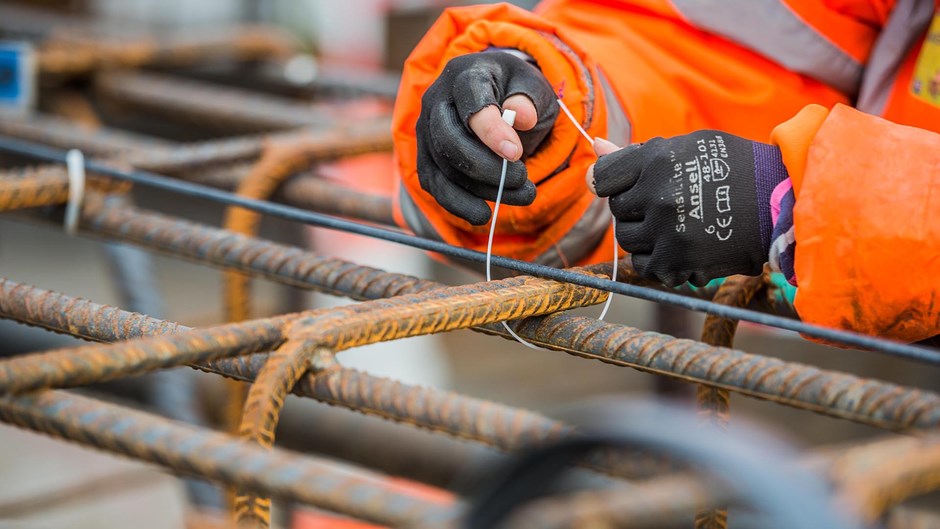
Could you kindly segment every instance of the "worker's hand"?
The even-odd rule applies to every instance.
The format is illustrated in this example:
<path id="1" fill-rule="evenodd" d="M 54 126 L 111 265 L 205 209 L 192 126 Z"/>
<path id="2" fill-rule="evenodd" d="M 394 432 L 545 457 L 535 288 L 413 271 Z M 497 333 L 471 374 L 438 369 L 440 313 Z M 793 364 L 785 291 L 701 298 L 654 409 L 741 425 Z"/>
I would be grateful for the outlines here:
<path id="1" fill-rule="evenodd" d="M 509 161 L 502 202 L 511 205 L 530 205 L 536 197 L 535 185 L 528 180 L 526 168 L 520 158 L 533 154 L 550 132 L 558 112 L 552 88 L 542 73 L 527 62 L 511 54 L 493 51 L 466 55 L 454 58 L 447 64 L 439 78 L 429 87 L 422 99 L 421 113 L 416 125 L 418 149 L 417 166 L 420 185 L 449 212 L 475 225 L 487 224 L 492 212 L 486 201 L 496 199 L 503 157 Z M 501 120 L 501 108 L 517 111 L 514 127 Z"/>
<path id="2" fill-rule="evenodd" d="M 767 259 L 772 227 L 768 195 L 787 175 L 778 148 L 717 131 L 698 131 L 690 134 L 669 139 L 657 138 L 612 152 L 613 145 L 600 139 L 594 144 L 600 158 L 587 174 L 588 185 L 600 197 L 609 197 L 609 206 L 617 221 L 616 237 L 621 247 L 632 254 L 633 266 L 639 275 L 672 286 L 688 281 L 697 286 L 702 286 L 712 279 L 735 274 L 758 275 Z"/>

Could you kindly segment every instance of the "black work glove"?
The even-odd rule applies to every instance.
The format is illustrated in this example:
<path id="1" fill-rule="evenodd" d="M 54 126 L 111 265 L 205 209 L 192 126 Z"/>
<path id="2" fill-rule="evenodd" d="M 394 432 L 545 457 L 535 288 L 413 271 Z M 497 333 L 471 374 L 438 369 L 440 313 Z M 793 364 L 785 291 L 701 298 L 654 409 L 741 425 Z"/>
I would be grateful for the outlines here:
<path id="1" fill-rule="evenodd" d="M 640 276 L 674 286 L 687 281 L 699 287 L 716 278 L 735 274 L 758 275 L 767 259 L 771 232 L 770 193 L 788 176 L 778 148 L 718 131 L 705 130 L 669 139 L 655 138 L 643 144 L 632 145 L 599 158 L 594 169 L 594 185 L 598 196 L 609 197 L 609 206 L 617 221 L 616 237 L 622 248 L 631 253 L 634 268 Z"/>
<path id="2" fill-rule="evenodd" d="M 515 94 L 525 94 L 534 103 L 538 117 L 537 123 L 531 130 L 518 132 L 523 145 L 523 156 L 531 155 L 548 135 L 557 116 L 556 96 L 547 80 L 539 70 L 525 61 L 508 53 L 494 51 L 466 55 L 454 58 L 447 64 L 439 77 L 424 94 L 419 118 L 416 124 L 418 177 L 422 188 L 429 193 L 449 212 L 475 225 L 487 224 L 492 212 L 486 201 L 496 199 L 501 170 L 502 158 L 489 149 L 471 130 L 468 123 L 471 116 L 489 105 L 500 107 L 505 99 Z M 524 159 L 508 165 L 502 202 L 511 205 L 529 205 L 535 200 L 536 186 L 528 179 Z"/>

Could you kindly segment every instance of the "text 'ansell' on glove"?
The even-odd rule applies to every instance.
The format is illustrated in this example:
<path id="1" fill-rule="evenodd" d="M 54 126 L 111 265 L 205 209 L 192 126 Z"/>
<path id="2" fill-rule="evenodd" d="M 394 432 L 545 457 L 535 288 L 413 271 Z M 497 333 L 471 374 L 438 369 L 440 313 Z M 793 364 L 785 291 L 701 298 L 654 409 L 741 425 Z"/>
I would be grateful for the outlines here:
<path id="1" fill-rule="evenodd" d="M 669 139 L 655 138 L 642 144 L 632 145 L 600 157 L 594 167 L 592 183 L 598 196 L 609 197 L 609 206 L 617 221 L 617 239 L 622 248 L 631 253 L 635 270 L 643 277 L 658 280 L 669 287 L 688 281 L 697 286 L 702 286 L 712 279 L 737 274 L 758 275 L 767 259 L 772 227 L 769 201 L 774 187 L 788 177 L 779 149 L 774 146 L 748 140 L 718 131 L 705 130 Z"/>
<path id="2" fill-rule="evenodd" d="M 545 77 L 536 67 L 510 53 L 496 52 L 482 52 L 458 57 L 451 60 L 423 96 L 420 116 L 416 124 L 417 148 L 417 167 L 420 185 L 447 211 L 475 225 L 487 224 L 492 212 L 486 200 L 492 201 L 496 198 L 501 170 L 502 158 L 484 144 L 470 127 L 470 117 L 491 105 L 496 107 L 496 121 L 500 121 L 498 109 L 510 96 L 520 94 L 530 98 L 538 116 L 534 126 L 518 133 L 523 152 L 505 158 L 511 161 L 508 168 L 502 202 L 511 205 L 529 205 L 535 200 L 536 186 L 529 180 L 524 162 L 519 157 L 533 154 L 550 132 L 558 112 L 554 92 Z M 526 126 L 517 122 L 519 128 Z"/>

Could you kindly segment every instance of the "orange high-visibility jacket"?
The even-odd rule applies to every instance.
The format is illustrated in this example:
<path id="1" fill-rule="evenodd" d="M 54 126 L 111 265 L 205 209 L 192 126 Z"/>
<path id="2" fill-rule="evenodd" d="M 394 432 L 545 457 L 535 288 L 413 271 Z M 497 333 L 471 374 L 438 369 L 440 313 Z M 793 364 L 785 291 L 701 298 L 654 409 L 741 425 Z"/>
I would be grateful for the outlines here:
<path id="1" fill-rule="evenodd" d="M 940 134 L 940 105 L 928 95 L 935 86 L 913 78 L 918 58 L 940 45 L 940 21 L 927 41 L 927 29 L 936 15 L 939 0 L 546 0 L 532 13 L 504 4 L 448 9 L 412 53 L 405 67 L 393 121 L 396 160 L 401 184 L 395 211 L 398 223 L 425 236 L 480 250 L 486 246 L 487 226 L 475 227 L 447 213 L 420 187 L 417 176 L 415 128 L 423 93 L 452 57 L 496 47 L 518 49 L 530 55 L 589 134 L 623 144 L 710 128 L 781 146 L 797 199 L 794 215 L 796 245 L 797 308 L 804 321 L 913 341 L 940 334 Z M 593 149 L 562 116 L 539 151 L 526 160 L 530 179 L 538 186 L 533 205 L 501 209 L 493 253 L 560 266 L 610 259 L 609 215 L 605 202 L 591 195 L 584 182 L 585 169 L 595 161 Z"/>

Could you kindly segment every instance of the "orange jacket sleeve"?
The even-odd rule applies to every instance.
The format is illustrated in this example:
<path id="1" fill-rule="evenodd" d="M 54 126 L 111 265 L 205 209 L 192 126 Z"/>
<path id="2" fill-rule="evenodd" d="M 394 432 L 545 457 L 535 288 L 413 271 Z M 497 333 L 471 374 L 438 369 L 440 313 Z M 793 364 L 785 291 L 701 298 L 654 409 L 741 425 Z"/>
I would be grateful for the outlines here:
<path id="1" fill-rule="evenodd" d="M 810 103 L 833 104 L 847 100 L 847 96 L 821 82 L 792 71 L 728 39 L 695 28 L 668 0 L 545 0 L 534 14 L 505 4 L 448 9 L 434 25 L 406 62 L 393 120 L 396 162 L 401 189 L 396 201 L 396 222 L 428 237 L 484 251 L 488 227 L 475 227 L 447 213 L 421 188 L 417 178 L 415 129 L 422 95 L 452 57 L 496 47 L 519 49 L 533 57 L 552 85 L 563 94 L 565 103 L 590 134 L 625 143 L 642 141 L 657 136 L 672 136 L 711 127 L 754 139 L 766 139 L 773 127 Z M 531 206 L 501 208 L 494 253 L 559 266 L 610 259 L 609 215 L 605 203 L 591 195 L 584 182 L 585 169 L 595 161 L 592 149 L 561 113 L 550 136 L 538 153 L 526 161 L 531 180 L 537 185 L 537 198 Z"/>
<path id="2" fill-rule="evenodd" d="M 781 148 L 795 191 L 794 226 L 796 242 L 795 271 L 799 285 L 795 303 L 801 318 L 812 323 L 913 342 L 940 334 L 940 155 L 940 134 L 922 129 L 896 124 L 839 104 L 830 111 L 818 106 L 810 106 L 775 130 L 771 140 Z"/>

